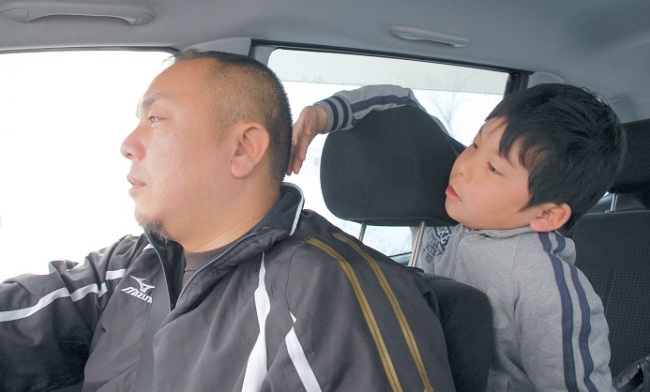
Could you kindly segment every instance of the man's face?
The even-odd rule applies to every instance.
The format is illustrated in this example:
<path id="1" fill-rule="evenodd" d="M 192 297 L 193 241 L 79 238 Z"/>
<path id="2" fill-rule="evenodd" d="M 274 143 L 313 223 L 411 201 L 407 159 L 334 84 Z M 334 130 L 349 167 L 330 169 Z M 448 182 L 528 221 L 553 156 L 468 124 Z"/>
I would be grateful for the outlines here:
<path id="1" fill-rule="evenodd" d="M 124 141 L 121 148 L 122 154 L 131 161 L 131 168 L 127 178 L 131 185 L 129 193 L 134 200 L 136 218 L 142 226 L 152 228 L 173 239 L 176 233 L 183 232 L 190 225 L 199 223 L 207 209 L 219 204 L 219 189 L 224 188 L 229 172 L 226 148 L 220 141 L 220 131 L 217 127 L 214 98 L 207 87 L 209 70 L 215 65 L 213 59 L 194 59 L 175 64 L 160 74 L 151 84 L 138 105 L 137 114 L 139 125 Z"/>
<path id="2" fill-rule="evenodd" d="M 478 133 L 473 143 L 459 155 L 453 166 L 447 190 L 445 206 L 448 214 L 457 221 L 473 229 L 510 229 L 529 225 L 536 209 L 521 210 L 529 201 L 531 197 L 528 187 L 529 172 L 519 163 L 517 156 L 518 149 L 516 144 L 511 150 L 510 160 L 499 155 L 499 146 L 506 124 L 501 118 L 495 118 L 487 122 Z"/>

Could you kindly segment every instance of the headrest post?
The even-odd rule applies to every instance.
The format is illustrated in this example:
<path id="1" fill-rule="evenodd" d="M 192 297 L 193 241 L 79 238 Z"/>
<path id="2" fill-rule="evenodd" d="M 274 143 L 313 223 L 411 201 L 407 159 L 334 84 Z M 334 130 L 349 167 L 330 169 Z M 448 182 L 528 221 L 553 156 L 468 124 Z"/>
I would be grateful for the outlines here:
<path id="1" fill-rule="evenodd" d="M 418 257 L 423 239 L 426 224 L 424 220 L 422 220 L 419 225 L 418 230 L 414 244 L 413 249 L 409 263 L 409 267 L 415 267 L 416 262 Z"/>
<path id="2" fill-rule="evenodd" d="M 360 231 L 358 237 L 359 241 L 363 241 L 364 238 L 367 225 L 364 221 L 361 225 Z"/>
<path id="3" fill-rule="evenodd" d="M 618 199 L 618 194 L 616 193 L 612 193 L 612 195 L 610 207 L 610 212 L 612 212 L 616 211 Z"/>

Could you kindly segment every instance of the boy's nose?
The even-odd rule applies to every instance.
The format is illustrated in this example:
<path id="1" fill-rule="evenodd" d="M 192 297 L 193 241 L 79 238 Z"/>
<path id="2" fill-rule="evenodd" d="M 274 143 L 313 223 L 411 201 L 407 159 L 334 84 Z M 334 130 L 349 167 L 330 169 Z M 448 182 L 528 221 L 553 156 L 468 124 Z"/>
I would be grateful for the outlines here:
<path id="1" fill-rule="evenodd" d="M 469 181 L 472 175 L 471 170 L 470 160 L 467 154 L 462 153 L 457 159 L 454 164 L 452 168 L 451 177 L 458 177 L 457 180 L 464 181 Z"/>

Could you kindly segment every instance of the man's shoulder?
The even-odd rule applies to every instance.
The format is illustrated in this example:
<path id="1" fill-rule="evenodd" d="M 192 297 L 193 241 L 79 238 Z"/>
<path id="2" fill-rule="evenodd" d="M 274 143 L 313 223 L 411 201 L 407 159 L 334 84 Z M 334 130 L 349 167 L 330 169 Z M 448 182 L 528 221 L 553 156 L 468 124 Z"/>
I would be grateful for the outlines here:
<path id="1" fill-rule="evenodd" d="M 314 271 L 324 268 L 338 269 L 342 274 L 341 266 L 363 264 L 387 266 L 386 268 L 400 268 L 404 267 L 386 255 L 370 247 L 339 228 L 317 213 L 309 210 L 304 210 L 296 229 L 292 235 L 284 240 L 277 250 L 281 251 L 284 255 L 284 261 L 289 262 L 295 266 L 304 264 Z"/>
<path id="2" fill-rule="evenodd" d="M 284 240 L 280 250 L 276 247 L 273 259 L 268 266 L 269 273 L 282 280 L 288 296 L 295 301 L 305 301 L 309 298 L 321 298 L 317 301 L 340 301 L 336 298 L 352 296 L 364 301 L 383 301 L 388 293 L 397 298 L 408 298 L 412 301 L 420 301 L 421 309 L 429 309 L 429 305 L 423 300 L 423 295 L 430 290 L 424 278 L 418 275 L 416 270 L 400 264 L 381 252 L 366 245 L 353 236 L 344 232 L 314 212 L 304 218 L 292 237 Z M 355 307 L 356 301 L 342 301 L 338 306 Z"/>
<path id="3" fill-rule="evenodd" d="M 338 252 L 343 252 L 346 256 L 350 256 L 349 251 L 352 250 L 357 254 L 367 254 L 380 259 L 392 261 L 389 257 L 363 243 L 356 238 L 336 226 L 328 220 L 317 213 L 309 210 L 304 210 L 301 216 L 300 222 L 294 234 L 295 239 L 304 250 L 322 250 L 324 248 L 330 248 Z M 330 252 L 329 256 L 333 257 L 335 255 Z"/>

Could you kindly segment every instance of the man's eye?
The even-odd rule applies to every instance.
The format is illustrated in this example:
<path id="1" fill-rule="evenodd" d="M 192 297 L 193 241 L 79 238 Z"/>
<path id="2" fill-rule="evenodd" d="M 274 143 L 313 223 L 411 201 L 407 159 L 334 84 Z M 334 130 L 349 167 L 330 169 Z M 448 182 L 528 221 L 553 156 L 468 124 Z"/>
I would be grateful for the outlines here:
<path id="1" fill-rule="evenodd" d="M 157 122 L 159 119 L 159 117 L 155 116 L 151 116 L 149 117 L 148 118 L 148 119 L 150 122 L 151 123 Z"/>

